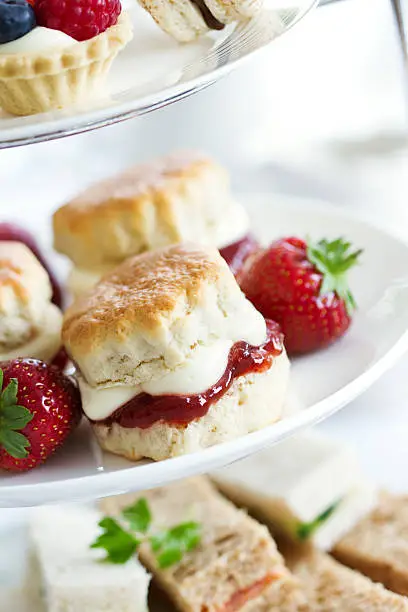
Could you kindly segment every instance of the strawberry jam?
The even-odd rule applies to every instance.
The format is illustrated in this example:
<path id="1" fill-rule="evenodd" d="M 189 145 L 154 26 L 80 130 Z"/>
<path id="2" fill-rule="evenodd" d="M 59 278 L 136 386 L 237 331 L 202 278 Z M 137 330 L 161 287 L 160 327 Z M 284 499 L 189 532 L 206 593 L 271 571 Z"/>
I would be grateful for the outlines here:
<path id="1" fill-rule="evenodd" d="M 145 429 L 159 421 L 177 425 L 186 425 L 195 419 L 203 417 L 208 411 L 211 405 L 222 397 L 230 387 L 236 378 L 252 373 L 260 373 L 268 370 L 271 366 L 275 357 L 279 356 L 283 350 L 283 336 L 278 325 L 271 320 L 267 320 L 267 338 L 264 344 L 255 347 L 245 342 L 238 342 L 231 348 L 226 369 L 223 375 L 216 384 L 204 392 L 196 395 L 165 395 L 155 396 L 145 393 L 138 394 L 120 407 L 107 419 L 103 421 L 106 426 L 116 423 L 125 428 L 137 428 Z"/>
<path id="2" fill-rule="evenodd" d="M 224 248 L 220 249 L 220 254 L 228 264 L 235 276 L 239 272 L 245 262 L 250 255 L 260 248 L 260 246 L 256 240 L 249 234 L 242 239 L 229 245 Z"/>

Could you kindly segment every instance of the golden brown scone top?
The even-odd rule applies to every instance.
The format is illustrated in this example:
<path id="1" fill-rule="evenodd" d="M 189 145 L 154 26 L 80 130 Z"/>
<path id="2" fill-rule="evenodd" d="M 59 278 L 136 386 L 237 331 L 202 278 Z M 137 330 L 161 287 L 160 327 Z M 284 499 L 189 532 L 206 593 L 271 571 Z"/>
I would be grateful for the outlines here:
<path id="1" fill-rule="evenodd" d="M 102 279 L 93 290 L 73 304 L 65 314 L 62 334 L 64 343 L 69 346 L 82 347 L 102 344 L 106 338 L 113 335 L 117 341 L 128 338 L 134 332 L 151 336 L 161 333 L 163 320 L 168 319 L 180 303 L 188 303 L 193 309 L 200 297 L 200 287 L 217 281 L 221 275 L 225 274 L 229 281 L 230 272 L 216 249 L 209 249 L 186 245 L 176 245 L 162 250 L 148 252 L 129 259 Z"/>
<path id="2" fill-rule="evenodd" d="M 53 216 L 54 244 L 56 250 L 68 256 L 77 266 L 90 267 L 105 264 L 118 264 L 125 258 L 153 248 L 158 248 L 184 241 L 183 229 L 185 222 L 180 220 L 180 214 L 188 214 L 189 208 L 194 215 L 206 215 L 202 200 L 202 182 L 207 180 L 208 173 L 223 186 L 228 183 L 227 172 L 213 161 L 194 152 L 179 152 L 157 159 L 152 162 L 135 166 L 116 176 L 95 184 L 56 211 Z"/>

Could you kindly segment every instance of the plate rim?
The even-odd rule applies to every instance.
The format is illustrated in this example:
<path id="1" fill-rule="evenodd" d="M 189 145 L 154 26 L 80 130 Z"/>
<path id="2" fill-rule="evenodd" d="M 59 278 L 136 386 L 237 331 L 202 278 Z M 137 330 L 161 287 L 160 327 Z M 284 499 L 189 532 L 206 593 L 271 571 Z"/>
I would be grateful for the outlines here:
<path id="1" fill-rule="evenodd" d="M 320 400 L 310 407 L 287 417 L 265 428 L 238 438 L 242 444 L 237 445 L 237 438 L 189 455 L 173 458 L 160 462 L 152 462 L 142 466 L 133 465 L 105 473 L 101 471 L 94 474 L 47 482 L 18 485 L 0 485 L 0 508 L 26 507 L 76 499 L 86 501 L 136 490 L 154 488 L 164 481 L 160 476 L 166 463 L 166 484 L 181 478 L 177 473 L 179 464 L 183 464 L 183 478 L 196 474 L 204 473 L 256 453 L 267 447 L 272 446 L 308 427 L 312 427 L 324 419 L 328 418 L 354 400 L 372 385 L 408 352 L 408 326 L 384 355 L 380 356 L 374 364 L 335 392 Z M 376 231 L 397 243 L 408 251 L 408 241 L 387 228 L 385 229 L 377 222 L 367 221 L 362 212 L 341 209 L 329 201 L 319 198 L 285 195 L 279 195 L 262 192 L 254 193 L 247 192 L 238 197 L 242 201 L 248 199 L 279 200 L 278 206 L 309 206 L 316 212 L 322 212 L 352 221 Z M 142 485 L 132 489 L 132 475 L 138 469 L 143 469 Z M 64 496 L 53 494 L 60 486 L 64 489 Z M 273 441 L 269 440 L 272 427 L 274 431 Z M 184 465 L 187 456 L 191 459 L 188 464 Z M 219 460 L 220 448 L 224 459 Z M 29 498 L 36 499 L 34 503 Z"/>
<path id="2" fill-rule="evenodd" d="M 116 111 L 98 119 L 92 120 L 92 116 L 109 110 L 108 106 L 102 111 L 96 110 L 82 113 L 79 125 L 74 125 L 78 118 L 77 114 L 69 118 L 53 119 L 43 124 L 51 126 L 42 133 L 35 134 L 35 123 L 29 128 L 30 136 L 19 136 L 13 137 L 11 133 L 15 131 L 24 131 L 24 128 L 9 128 L 2 130 L 0 121 L 0 150 L 15 148 L 48 141 L 57 140 L 67 137 L 85 133 L 123 122 L 166 107 L 203 90 L 238 68 L 242 64 L 259 53 L 266 50 L 269 46 L 299 23 L 317 7 L 319 0 L 308 0 L 307 6 L 299 9 L 299 13 L 290 25 L 280 34 L 275 38 L 250 51 L 244 55 L 205 73 L 184 82 L 165 87 L 156 92 L 142 96 L 136 100 L 115 104 Z M 5 141 L 2 136 L 2 131 L 10 134 Z M 58 124 L 67 125 L 58 129 Z"/>

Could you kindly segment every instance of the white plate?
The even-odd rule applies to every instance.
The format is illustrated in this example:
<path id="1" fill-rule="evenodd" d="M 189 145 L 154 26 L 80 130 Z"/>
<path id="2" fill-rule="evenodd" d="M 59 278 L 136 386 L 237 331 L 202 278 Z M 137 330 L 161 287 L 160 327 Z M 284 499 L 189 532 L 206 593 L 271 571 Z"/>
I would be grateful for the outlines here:
<path id="1" fill-rule="evenodd" d="M 165 34 L 156 26 L 149 14 L 139 7 L 135 0 L 128 0 L 123 3 L 130 12 L 134 25 L 134 38 L 116 60 L 110 73 L 105 96 L 83 106 L 29 117 L 13 117 L 0 110 L 0 149 L 53 139 L 101 127 L 158 109 L 200 90 L 226 74 L 246 58 L 285 32 L 308 12 L 317 0 L 270 0 L 271 6 L 250 22 L 236 27 L 229 26 L 217 34 L 205 36 L 197 42 L 181 45 Z"/>
<path id="2" fill-rule="evenodd" d="M 328 205 L 313 201 L 266 196 L 252 196 L 247 203 L 252 217 L 254 230 L 265 243 L 275 236 L 291 234 L 334 237 L 344 235 L 365 250 L 362 265 L 353 270 L 351 282 L 359 307 L 353 326 L 345 338 L 327 350 L 295 360 L 292 367 L 292 389 L 301 402 L 300 409 L 294 413 L 289 413 L 279 422 L 262 430 L 198 453 L 157 463 L 144 461 L 134 464 L 112 455 L 101 453 L 89 434 L 87 426 L 83 426 L 63 449 L 44 466 L 29 473 L 18 475 L 1 475 L 0 480 L 0 507 L 12 507 L 38 505 L 55 501 L 89 499 L 157 486 L 175 479 L 209 471 L 253 453 L 329 416 L 365 390 L 395 362 L 408 347 L 408 245 L 381 230 Z"/>

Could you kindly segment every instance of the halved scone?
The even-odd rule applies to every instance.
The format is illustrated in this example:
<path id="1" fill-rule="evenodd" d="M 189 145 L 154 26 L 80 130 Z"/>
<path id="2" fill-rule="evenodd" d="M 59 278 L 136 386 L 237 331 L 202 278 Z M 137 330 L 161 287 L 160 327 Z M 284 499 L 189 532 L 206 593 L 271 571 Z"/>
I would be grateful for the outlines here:
<path id="1" fill-rule="evenodd" d="M 244 296 L 227 264 L 215 249 L 186 245 L 178 245 L 158 251 L 150 252 L 130 259 L 102 279 L 91 292 L 73 304 L 64 317 L 63 340 L 69 354 L 76 365 L 84 410 L 102 447 L 107 450 L 134 460 L 144 457 L 159 460 L 196 451 L 262 428 L 278 420 L 281 416 L 289 378 L 289 363 L 279 328 L 273 321 L 266 321 Z"/>

